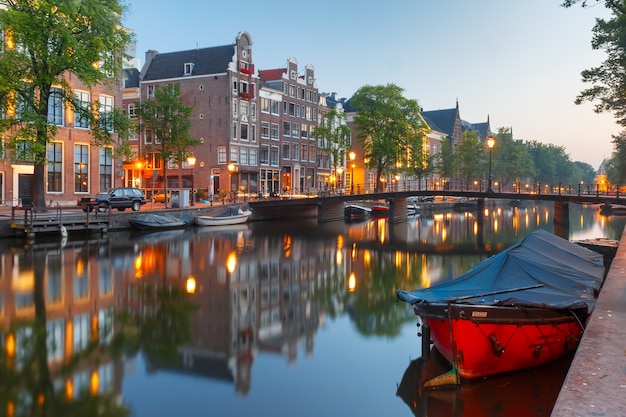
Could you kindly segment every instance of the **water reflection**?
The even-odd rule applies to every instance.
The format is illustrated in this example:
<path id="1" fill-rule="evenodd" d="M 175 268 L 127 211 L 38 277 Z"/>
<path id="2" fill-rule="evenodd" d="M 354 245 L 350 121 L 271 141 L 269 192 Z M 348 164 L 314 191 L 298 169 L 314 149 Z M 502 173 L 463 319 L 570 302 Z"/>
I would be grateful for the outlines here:
<path id="1" fill-rule="evenodd" d="M 122 381 L 134 372 L 132 362 L 141 352 L 148 375 L 161 371 L 230 384 L 241 399 L 252 394 L 254 366 L 260 355 L 280 355 L 295 367 L 301 354 L 312 358 L 319 329 L 341 316 L 349 317 L 359 335 L 392 340 L 400 335 L 402 328 L 416 319 L 410 311 L 395 304 L 395 289 L 418 288 L 453 278 L 483 259 L 517 241 L 527 233 L 540 227 L 553 231 L 552 205 L 513 207 L 506 205 L 486 207 L 483 212 L 424 212 L 404 223 L 392 224 L 382 219 L 353 224 L 338 222 L 318 225 L 315 221 L 261 223 L 221 228 L 196 228 L 154 233 L 115 233 L 104 239 L 77 241 L 41 240 L 26 246 L 5 241 L 0 248 L 0 339 L 4 351 L 0 395 L 0 408 L 10 416 L 43 415 L 85 414 L 82 410 L 93 410 L 89 415 L 126 415 L 129 411 L 121 398 Z M 597 237 L 620 238 L 623 219 L 598 216 L 597 209 L 572 205 L 570 209 L 571 238 Z M 148 391 L 132 399 L 139 403 L 153 401 Z M 333 364 L 317 364 L 328 372 L 342 372 Z M 281 396 L 265 400 L 280 403 Z M 331 408 L 321 410 L 325 414 L 335 414 Z"/>

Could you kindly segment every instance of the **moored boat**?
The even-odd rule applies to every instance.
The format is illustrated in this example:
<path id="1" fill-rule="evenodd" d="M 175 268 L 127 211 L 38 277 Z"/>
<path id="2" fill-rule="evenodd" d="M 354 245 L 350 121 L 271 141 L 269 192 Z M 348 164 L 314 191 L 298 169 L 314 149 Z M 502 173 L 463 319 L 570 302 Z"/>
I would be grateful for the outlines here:
<path id="1" fill-rule="evenodd" d="M 134 218 L 129 220 L 129 224 L 135 229 L 142 230 L 171 229 L 180 228 L 189 225 L 189 219 L 185 217 L 181 218 L 165 214 L 154 214 L 150 213 L 150 214 L 139 215 Z"/>
<path id="2" fill-rule="evenodd" d="M 372 210 L 371 208 L 359 205 L 353 204 L 349 204 L 344 207 L 344 218 L 349 221 L 354 220 L 363 220 L 369 218 L 371 214 Z"/>
<path id="3" fill-rule="evenodd" d="M 431 381 L 427 385 L 457 384 L 463 379 L 473 379 L 538 366 L 552 361 L 575 349 L 581 337 L 587 317 L 593 308 L 605 274 L 605 269 L 602 255 L 542 230 L 529 233 L 520 243 L 482 262 L 458 278 L 433 287 L 409 291 L 397 290 L 397 298 L 410 304 L 422 323 L 423 350 L 429 348 L 431 338 L 436 347 L 453 366 L 453 371 Z"/>
<path id="4" fill-rule="evenodd" d="M 205 215 L 195 216 L 195 222 L 197 226 L 224 226 L 244 224 L 253 213 L 249 210 L 244 210 L 238 207 L 227 207 L 221 210 L 217 210 L 213 213 Z"/>
<path id="5" fill-rule="evenodd" d="M 581 246 L 595 251 L 601 254 L 607 258 L 612 259 L 615 255 L 619 246 L 619 240 L 616 240 L 604 238 L 589 238 L 591 239 L 573 240 L 573 242 Z"/>
<path id="6" fill-rule="evenodd" d="M 371 210 L 371 212 L 372 216 L 377 217 L 385 217 L 389 216 L 389 212 L 390 210 L 388 206 L 378 205 L 374 205 Z"/>

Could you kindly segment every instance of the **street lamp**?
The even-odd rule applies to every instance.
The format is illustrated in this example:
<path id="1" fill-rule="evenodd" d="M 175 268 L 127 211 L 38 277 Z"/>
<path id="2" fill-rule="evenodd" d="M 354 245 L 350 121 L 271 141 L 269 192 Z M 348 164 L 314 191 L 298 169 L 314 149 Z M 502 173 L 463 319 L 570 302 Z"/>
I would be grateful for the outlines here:
<path id="1" fill-rule="evenodd" d="M 235 165 L 232 161 L 231 163 L 229 163 L 227 167 L 229 174 L 229 192 L 231 193 L 233 192 L 232 181 L 232 175 L 235 170 Z"/>
<path id="2" fill-rule="evenodd" d="M 192 155 L 187 158 L 187 163 L 189 164 L 191 171 L 191 201 L 190 206 L 195 206 L 194 185 L 194 169 L 196 161 L 196 157 Z"/>
<path id="3" fill-rule="evenodd" d="M 342 181 L 342 177 L 343 169 L 342 167 L 338 167 L 336 170 L 337 172 L 338 192 L 341 193 Z"/>
<path id="4" fill-rule="evenodd" d="M 354 162 L 356 157 L 356 153 L 354 151 L 350 151 L 349 154 L 349 159 L 351 162 L 351 194 L 354 194 L 354 172 L 355 164 Z"/>
<path id="5" fill-rule="evenodd" d="M 492 154 L 495 143 L 495 139 L 493 137 L 489 137 L 486 142 L 489 152 L 489 174 L 488 187 L 487 192 L 489 193 L 493 193 L 492 184 Z"/>

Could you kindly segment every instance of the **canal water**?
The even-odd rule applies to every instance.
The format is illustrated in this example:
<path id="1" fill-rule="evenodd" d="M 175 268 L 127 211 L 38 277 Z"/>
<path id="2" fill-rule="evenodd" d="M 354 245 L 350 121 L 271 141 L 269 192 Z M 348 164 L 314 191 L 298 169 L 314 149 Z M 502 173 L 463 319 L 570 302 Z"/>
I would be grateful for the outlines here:
<path id="1" fill-rule="evenodd" d="M 505 203 L 486 207 L 482 221 L 475 212 L 428 210 L 397 225 L 380 218 L 358 223 L 337 222 L 319 225 L 313 221 L 259 223 L 223 228 L 194 228 L 153 233 L 119 232 L 94 240 L 39 239 L 34 243 L 0 241 L 0 341 L 4 353 L 0 371 L 0 415 L 97 416 L 346 416 L 549 416 L 571 358 L 545 367 L 465 385 L 457 390 L 422 392 L 419 381 L 444 371 L 447 364 L 435 355 L 424 363 L 414 315 L 405 303 L 396 303 L 395 290 L 429 286 L 455 277 L 538 228 L 554 231 L 552 204 L 511 207 Z M 620 239 L 625 218 L 600 216 L 598 206 L 571 205 L 569 239 L 602 238 Z"/>

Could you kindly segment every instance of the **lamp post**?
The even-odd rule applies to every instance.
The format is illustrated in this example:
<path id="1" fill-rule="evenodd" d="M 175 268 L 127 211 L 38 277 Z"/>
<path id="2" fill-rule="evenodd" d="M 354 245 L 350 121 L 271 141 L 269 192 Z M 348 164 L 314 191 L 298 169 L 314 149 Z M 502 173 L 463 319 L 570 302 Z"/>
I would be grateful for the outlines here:
<path id="1" fill-rule="evenodd" d="M 339 192 L 341 195 L 342 179 L 343 167 L 338 167 L 336 171 L 337 171 L 338 193 Z"/>
<path id="2" fill-rule="evenodd" d="M 492 184 L 492 154 L 495 143 L 495 139 L 493 137 L 489 137 L 486 142 L 489 152 L 489 172 L 488 187 L 487 192 L 489 193 L 493 193 Z"/>
<path id="3" fill-rule="evenodd" d="M 235 165 L 232 161 L 231 163 L 229 163 L 227 167 L 229 174 L 229 191 L 232 195 L 233 190 L 232 183 L 232 175 L 235 170 Z"/>
<path id="4" fill-rule="evenodd" d="M 196 161 L 196 157 L 192 155 L 187 158 L 187 163 L 189 164 L 191 171 L 191 201 L 190 206 L 195 206 L 194 185 L 194 169 Z"/>
<path id="5" fill-rule="evenodd" d="M 356 153 L 354 151 L 350 151 L 349 154 L 349 159 L 351 163 L 351 194 L 354 194 L 354 172 L 355 164 L 354 162 L 356 157 Z"/>

